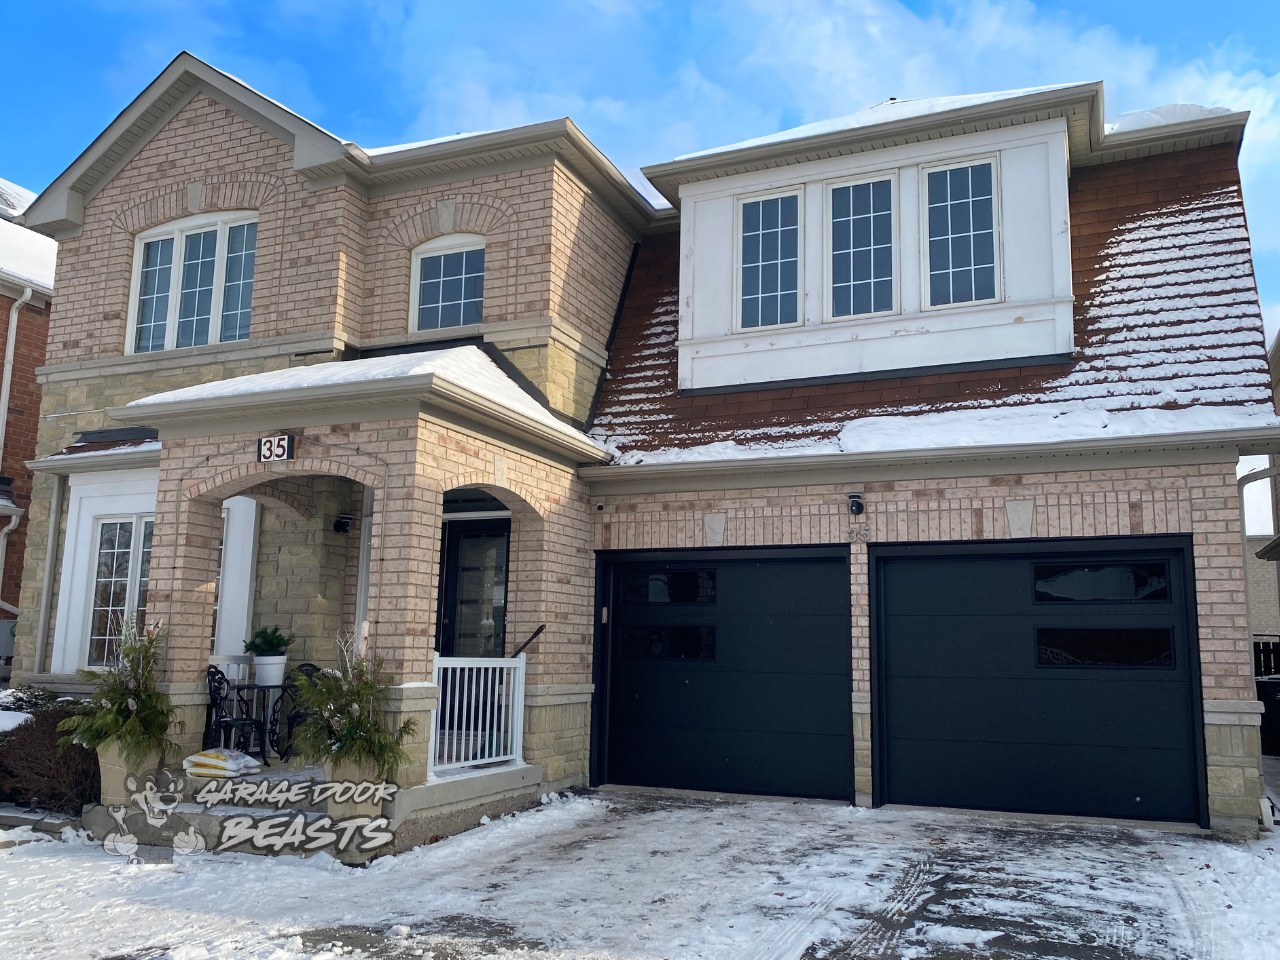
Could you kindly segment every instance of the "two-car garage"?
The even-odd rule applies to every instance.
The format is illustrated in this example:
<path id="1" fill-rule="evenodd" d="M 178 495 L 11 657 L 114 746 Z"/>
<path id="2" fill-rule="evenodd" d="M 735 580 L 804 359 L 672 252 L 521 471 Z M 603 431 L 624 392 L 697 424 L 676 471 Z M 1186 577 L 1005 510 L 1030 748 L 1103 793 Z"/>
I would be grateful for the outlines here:
<path id="1" fill-rule="evenodd" d="M 870 678 L 874 802 L 1191 822 L 1206 824 L 1198 668 L 1188 537 L 1128 537 L 1084 540 L 873 545 L 868 554 L 870 658 L 853 617 L 849 549 L 840 547 L 602 554 L 594 763 L 596 781 L 711 791 L 852 799 L 854 794 L 853 677 Z"/>

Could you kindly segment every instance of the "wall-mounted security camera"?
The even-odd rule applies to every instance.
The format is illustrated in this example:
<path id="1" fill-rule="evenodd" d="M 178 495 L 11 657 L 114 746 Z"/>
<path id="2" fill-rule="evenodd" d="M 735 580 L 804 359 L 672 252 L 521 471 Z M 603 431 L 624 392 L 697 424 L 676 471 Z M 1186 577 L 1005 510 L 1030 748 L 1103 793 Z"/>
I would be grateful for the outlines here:
<path id="1" fill-rule="evenodd" d="M 337 517 L 333 525 L 333 532 L 340 534 L 345 534 L 349 533 L 353 518 L 351 515 L 344 514 Z"/>
<path id="2" fill-rule="evenodd" d="M 599 512 L 603 512 L 605 509 L 605 503 L 598 503 L 596 506 L 596 510 Z"/>
<path id="3" fill-rule="evenodd" d="M 854 516 L 860 516 L 866 511 L 866 506 L 861 493 L 849 493 L 847 497 L 849 504 L 849 511 Z"/>

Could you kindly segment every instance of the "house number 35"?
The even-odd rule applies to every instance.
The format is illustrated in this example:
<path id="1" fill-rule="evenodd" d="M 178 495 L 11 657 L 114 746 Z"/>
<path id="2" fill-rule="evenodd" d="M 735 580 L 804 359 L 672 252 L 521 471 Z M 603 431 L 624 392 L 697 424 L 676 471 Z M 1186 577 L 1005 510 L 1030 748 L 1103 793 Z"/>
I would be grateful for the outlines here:
<path id="1" fill-rule="evenodd" d="M 280 435 L 259 439 L 257 457 L 258 462 L 281 461 L 294 460 L 294 435 Z"/>
<path id="2" fill-rule="evenodd" d="M 868 543 L 870 538 L 869 524 L 864 523 L 850 526 L 848 532 L 848 538 L 851 543 Z"/>

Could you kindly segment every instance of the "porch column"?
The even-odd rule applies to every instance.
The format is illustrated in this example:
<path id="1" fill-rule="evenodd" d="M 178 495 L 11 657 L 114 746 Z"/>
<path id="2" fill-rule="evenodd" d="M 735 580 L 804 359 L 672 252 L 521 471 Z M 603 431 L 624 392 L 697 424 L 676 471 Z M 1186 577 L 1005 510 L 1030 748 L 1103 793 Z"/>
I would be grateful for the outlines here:
<path id="1" fill-rule="evenodd" d="M 396 725 L 412 717 L 417 729 L 404 746 L 412 761 L 398 772 L 397 781 L 403 787 L 420 785 L 426 781 L 432 717 L 439 691 L 431 684 L 437 608 L 442 502 L 439 481 L 425 473 L 416 443 L 393 442 L 384 456 L 391 463 L 387 485 L 375 498 L 369 590 L 370 644 L 394 680 L 388 723 Z M 419 440 L 416 422 L 411 428 L 394 430 Z"/>
<path id="2" fill-rule="evenodd" d="M 161 621 L 170 632 L 158 681 L 173 700 L 182 729 L 171 731 L 171 736 L 183 747 L 183 756 L 200 749 L 208 700 L 205 676 L 211 640 L 218 555 L 222 531 L 221 503 L 201 498 L 189 499 L 181 490 L 181 464 L 168 456 L 161 466 L 153 536 L 146 618 L 147 622 Z"/>

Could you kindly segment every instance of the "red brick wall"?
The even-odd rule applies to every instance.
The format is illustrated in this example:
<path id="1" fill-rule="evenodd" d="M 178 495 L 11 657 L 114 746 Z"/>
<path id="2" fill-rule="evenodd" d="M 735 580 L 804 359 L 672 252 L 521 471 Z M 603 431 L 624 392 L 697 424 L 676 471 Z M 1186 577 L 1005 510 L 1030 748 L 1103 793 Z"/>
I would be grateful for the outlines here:
<path id="1" fill-rule="evenodd" d="M 40 392 L 35 379 L 35 370 L 44 363 L 48 326 L 48 309 L 28 303 L 19 311 L 12 386 L 0 473 L 13 479 L 14 498 L 19 507 L 29 511 L 33 474 L 24 466 L 26 461 L 34 458 L 40 407 Z M 24 516 L 15 531 L 10 535 L 0 585 L 0 600 L 16 606 L 18 602 L 24 556 L 27 516 Z M 0 295 L 0 352 L 7 341 L 10 312 L 15 299 Z M 0 617 L 9 618 L 11 614 L 3 613 Z"/>

